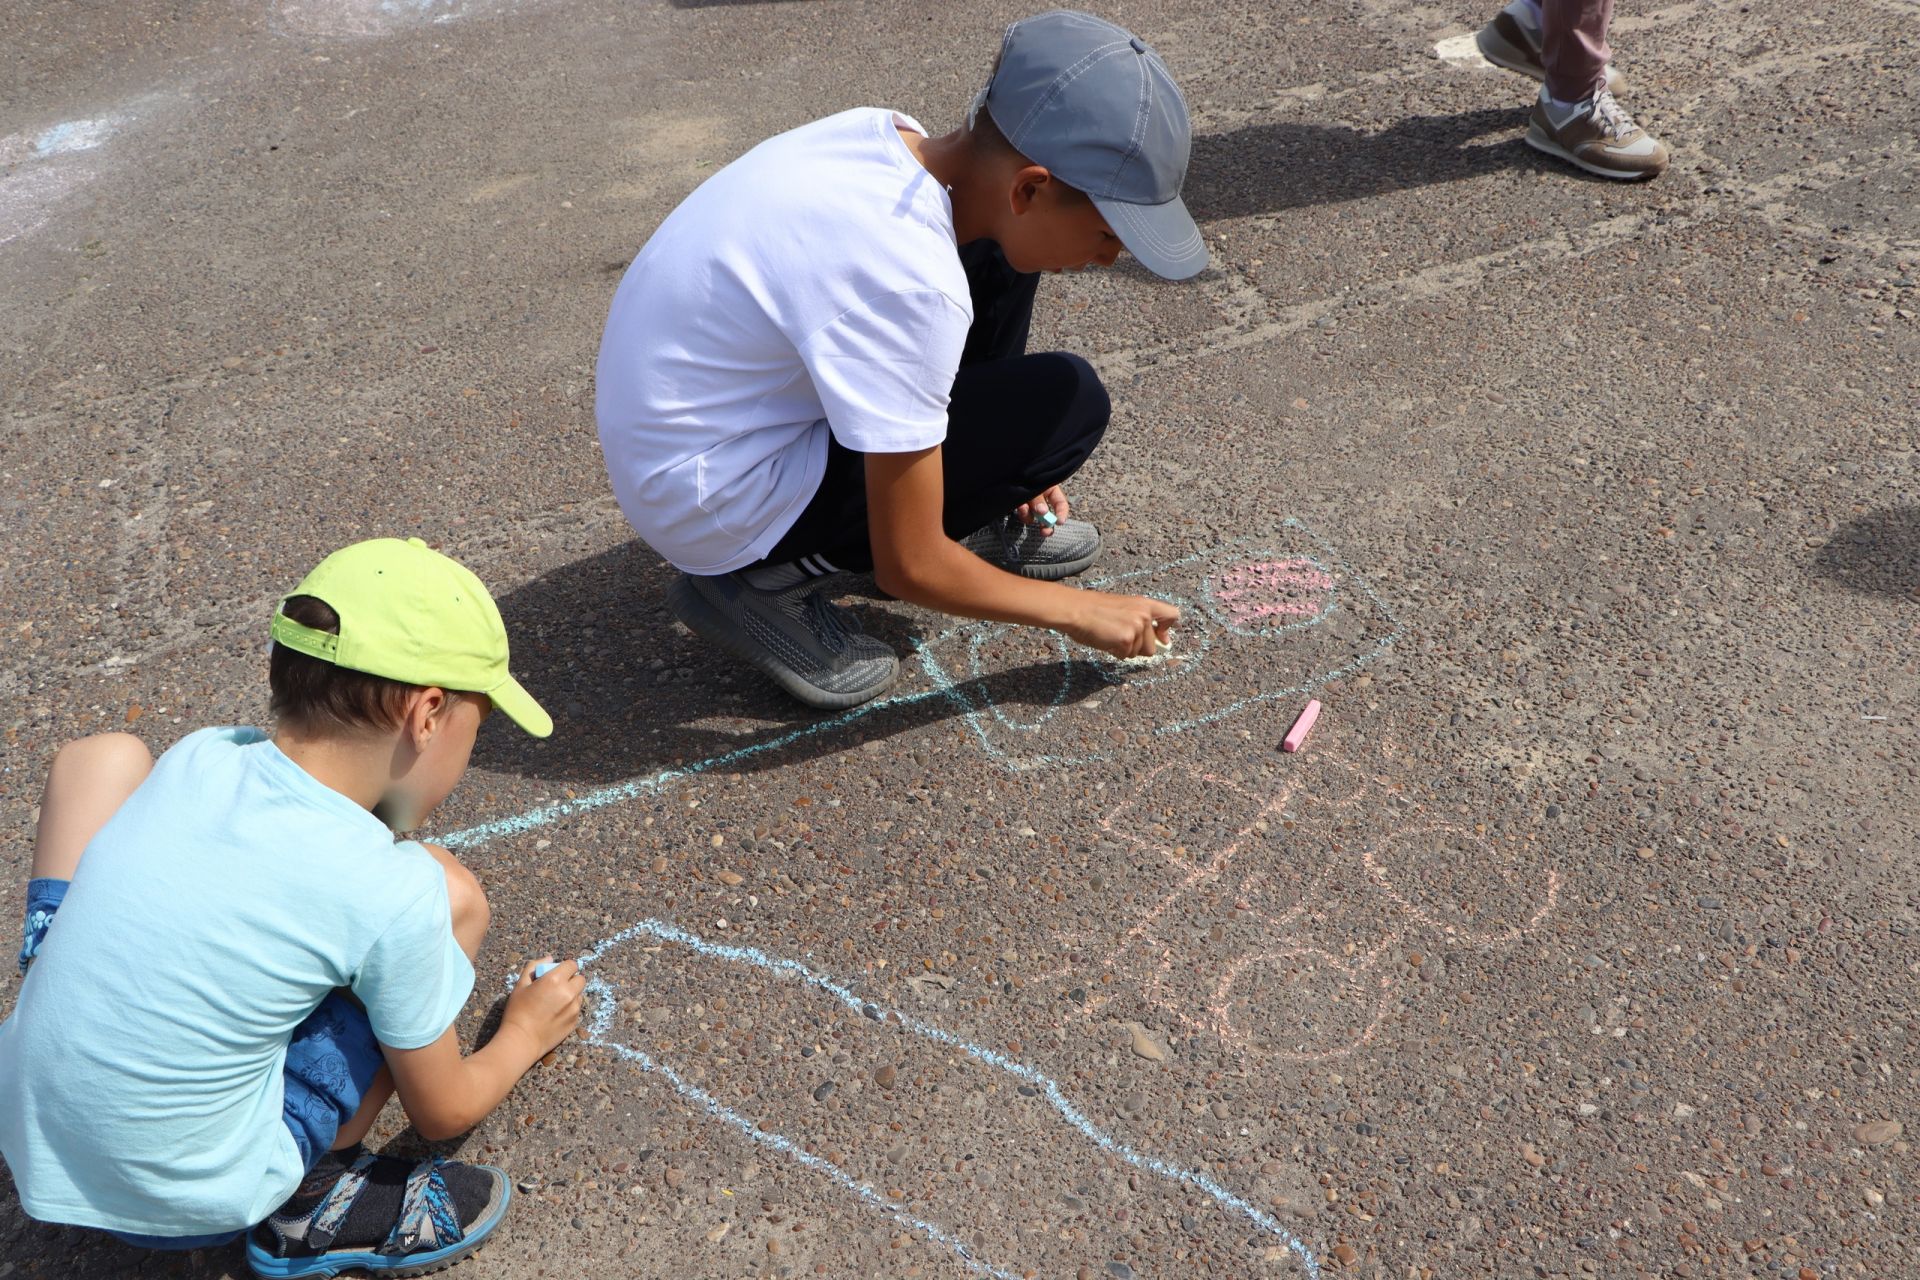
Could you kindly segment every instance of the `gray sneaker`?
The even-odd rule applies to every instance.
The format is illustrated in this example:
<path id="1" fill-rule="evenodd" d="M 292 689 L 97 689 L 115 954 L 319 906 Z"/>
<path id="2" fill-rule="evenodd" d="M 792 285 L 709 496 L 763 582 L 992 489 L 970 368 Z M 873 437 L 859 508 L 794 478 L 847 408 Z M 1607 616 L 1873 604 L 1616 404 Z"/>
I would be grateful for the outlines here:
<path id="1" fill-rule="evenodd" d="M 1044 534 L 1042 524 L 1026 524 L 1009 514 L 959 541 L 962 546 L 999 567 L 1029 578 L 1052 581 L 1076 574 L 1088 568 L 1098 556 L 1102 542 L 1095 526 L 1090 522 L 1068 519 L 1054 526 L 1051 535 Z"/>
<path id="2" fill-rule="evenodd" d="M 831 603 L 830 579 L 813 578 L 780 590 L 756 589 L 738 572 L 719 576 L 681 575 L 666 591 L 671 611 L 691 631 L 772 677 L 795 698 L 817 709 L 838 710 L 860 705 L 887 691 L 899 676 L 899 658 L 888 646 L 863 632 L 849 612 Z"/>

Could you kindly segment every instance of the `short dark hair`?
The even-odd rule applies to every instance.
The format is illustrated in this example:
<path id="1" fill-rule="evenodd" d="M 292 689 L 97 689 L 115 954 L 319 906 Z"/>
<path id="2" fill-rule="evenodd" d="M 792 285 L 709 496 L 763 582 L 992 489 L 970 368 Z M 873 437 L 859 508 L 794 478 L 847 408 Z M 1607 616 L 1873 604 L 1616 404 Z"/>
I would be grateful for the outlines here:
<path id="1" fill-rule="evenodd" d="M 1008 141 L 983 103 L 974 116 L 969 129 L 969 140 L 982 155 L 1012 156 L 1028 163 L 1032 162 Z"/>
<path id="2" fill-rule="evenodd" d="M 978 157 L 985 161 L 995 162 L 1004 161 L 1023 167 L 1037 163 L 1013 146 L 983 104 L 975 115 L 969 130 L 968 139 Z M 1082 201 L 1089 199 L 1084 192 L 1061 179 L 1055 174 L 1054 180 L 1058 187 L 1069 194 L 1068 199 Z"/>
<path id="3" fill-rule="evenodd" d="M 294 728 L 312 732 L 391 731 L 404 720 L 407 699 L 421 687 L 347 669 L 276 643 L 271 648 L 269 663 L 270 709 L 276 718 Z M 296 595 L 284 600 L 280 611 L 290 620 L 317 631 L 338 634 L 341 621 L 333 608 L 316 597 Z"/>

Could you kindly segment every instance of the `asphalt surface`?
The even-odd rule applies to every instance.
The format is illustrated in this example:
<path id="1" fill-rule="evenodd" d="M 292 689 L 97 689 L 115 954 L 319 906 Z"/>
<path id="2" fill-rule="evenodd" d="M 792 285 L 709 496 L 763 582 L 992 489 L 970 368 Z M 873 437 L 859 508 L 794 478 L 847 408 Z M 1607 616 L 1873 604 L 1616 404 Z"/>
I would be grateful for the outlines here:
<path id="1" fill-rule="evenodd" d="M 1019 1276 L 1911 1276 L 1920 1270 L 1911 1125 L 1917 1124 L 1915 831 L 1920 253 L 1920 6 L 1902 1 L 1623 4 L 1614 35 L 1630 108 L 1676 150 L 1671 172 L 1637 188 L 1588 179 L 1522 146 L 1527 81 L 1434 55 L 1490 13 L 1456 4 L 1112 3 L 1106 10 L 1160 46 L 1196 110 L 1190 198 L 1214 245 L 1214 270 L 1183 287 L 1126 268 L 1046 283 L 1035 341 L 1088 353 L 1111 381 L 1116 423 L 1073 495 L 1108 537 L 1098 576 L 1189 605 L 1174 660 L 1122 673 L 1043 635 L 958 627 L 898 604 L 852 599 L 911 658 L 891 702 L 823 721 L 699 646 L 664 615 L 662 565 L 631 540 L 607 492 L 590 415 L 597 331 L 620 271 L 660 218 L 706 174 L 765 135 L 852 104 L 895 105 L 942 129 L 957 118 L 1019 5 L 448 0 L 108 5 L 12 4 L 0 61 L 0 850 L 0 915 L 17 918 L 43 768 L 65 738 L 128 727 L 159 748 L 195 726 L 260 720 L 269 607 L 325 551 L 361 536 L 416 533 L 470 562 L 501 596 L 522 676 L 560 723 L 543 746 L 496 722 L 435 831 L 455 838 L 495 906 L 470 1031 L 522 956 L 595 951 L 595 1022 L 454 1151 L 503 1164 L 520 1189 L 506 1232 L 459 1274 L 508 1276 Z M 0 1191 L 0 1277 L 241 1275 L 236 1250 L 166 1258 L 28 1220 Z M 1304 752 L 1277 749 L 1309 695 L 1326 705 Z M 417 1149 L 392 1111 L 379 1140 Z"/>

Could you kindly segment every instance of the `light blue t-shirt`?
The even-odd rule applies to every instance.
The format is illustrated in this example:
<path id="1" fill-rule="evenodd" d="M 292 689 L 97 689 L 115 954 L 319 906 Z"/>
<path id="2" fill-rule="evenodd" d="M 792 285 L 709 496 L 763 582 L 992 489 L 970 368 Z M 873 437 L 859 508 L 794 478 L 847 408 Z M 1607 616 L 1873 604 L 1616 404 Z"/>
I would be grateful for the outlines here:
<path id="1" fill-rule="evenodd" d="M 380 1044 L 402 1050 L 431 1045 L 453 1023 L 473 986 L 473 969 L 453 938 L 444 871 L 414 842 L 397 842 L 381 821 L 295 764 L 257 730 L 220 728 L 198 731 L 175 745 L 89 846 L 0 1037 L 0 1146 L 26 1211 L 40 1220 L 151 1235 L 211 1235 L 262 1221 L 295 1190 L 304 1173 L 300 1154 L 282 1119 L 282 1068 L 291 1033 L 331 990 L 346 986 L 363 1003 Z"/>

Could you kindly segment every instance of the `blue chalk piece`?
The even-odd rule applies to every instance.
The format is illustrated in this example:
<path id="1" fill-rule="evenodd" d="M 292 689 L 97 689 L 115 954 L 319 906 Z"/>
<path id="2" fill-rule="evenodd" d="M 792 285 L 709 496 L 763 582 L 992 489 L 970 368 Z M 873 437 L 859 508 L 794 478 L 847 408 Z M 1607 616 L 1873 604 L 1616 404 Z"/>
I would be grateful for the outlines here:
<path id="1" fill-rule="evenodd" d="M 558 963 L 553 961 L 543 961 L 535 966 L 532 976 L 533 980 L 537 981 L 543 977 L 549 972 L 558 967 Z"/>
<path id="2" fill-rule="evenodd" d="M 1050 511 L 1041 513 L 1041 520 L 1050 528 L 1058 526 L 1059 520 L 1057 516 Z"/>

